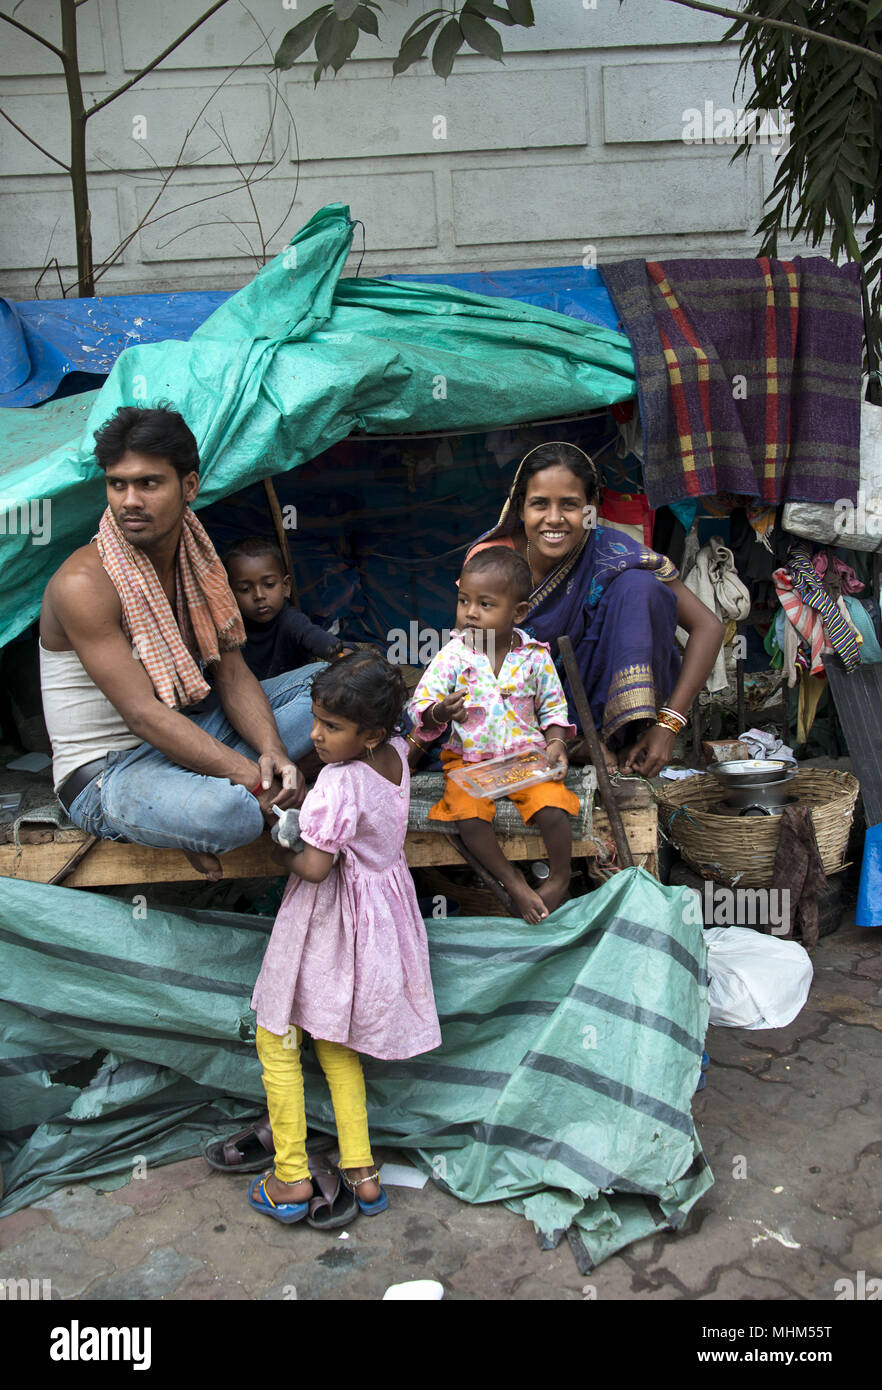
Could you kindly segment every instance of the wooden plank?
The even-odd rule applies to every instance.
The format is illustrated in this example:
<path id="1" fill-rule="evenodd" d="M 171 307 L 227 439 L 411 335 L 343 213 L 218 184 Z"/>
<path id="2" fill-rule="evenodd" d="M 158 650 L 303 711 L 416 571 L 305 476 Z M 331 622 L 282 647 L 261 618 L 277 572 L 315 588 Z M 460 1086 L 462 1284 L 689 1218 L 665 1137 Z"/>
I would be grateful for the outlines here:
<path id="1" fill-rule="evenodd" d="M 136 884 L 154 882 L 202 881 L 203 877 L 179 850 L 150 848 L 121 842 L 100 841 L 65 881 L 65 886 L 86 888 L 114 884 Z M 0 845 L 0 876 L 47 883 L 70 858 L 74 848 L 70 839 L 60 842 L 23 844 L 20 850 L 13 845 Z M 277 876 L 281 873 L 272 855 L 272 844 L 267 835 L 252 844 L 224 855 L 221 861 L 226 879 Z M 461 864 L 461 859 L 442 834 L 431 832 L 410 832 L 406 842 L 406 858 L 410 867 Z M 655 855 L 657 847 L 657 814 L 655 804 L 641 810 L 622 810 L 622 820 L 636 863 Z M 501 843 L 506 857 L 512 860 L 537 859 L 546 855 L 541 836 L 526 833 L 506 837 Z M 602 841 L 611 842 L 611 828 L 603 811 L 594 811 L 594 835 Z M 573 858 L 592 857 L 598 852 L 594 839 L 573 841 Z M 79 831 L 81 841 L 87 837 Z"/>

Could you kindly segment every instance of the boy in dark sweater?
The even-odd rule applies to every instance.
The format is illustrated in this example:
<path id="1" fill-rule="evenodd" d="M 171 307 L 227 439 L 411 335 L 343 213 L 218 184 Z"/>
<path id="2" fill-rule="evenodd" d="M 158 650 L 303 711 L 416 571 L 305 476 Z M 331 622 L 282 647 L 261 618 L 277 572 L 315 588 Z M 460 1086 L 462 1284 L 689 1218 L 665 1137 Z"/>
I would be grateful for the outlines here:
<path id="1" fill-rule="evenodd" d="M 243 652 L 244 660 L 258 680 L 264 680 L 319 660 L 331 660 L 340 655 L 345 648 L 338 638 L 320 628 L 289 604 L 290 579 L 286 574 L 281 551 L 275 541 L 260 537 L 248 537 L 234 543 L 225 554 L 224 561 L 230 585 L 243 618 L 247 639 Z"/>

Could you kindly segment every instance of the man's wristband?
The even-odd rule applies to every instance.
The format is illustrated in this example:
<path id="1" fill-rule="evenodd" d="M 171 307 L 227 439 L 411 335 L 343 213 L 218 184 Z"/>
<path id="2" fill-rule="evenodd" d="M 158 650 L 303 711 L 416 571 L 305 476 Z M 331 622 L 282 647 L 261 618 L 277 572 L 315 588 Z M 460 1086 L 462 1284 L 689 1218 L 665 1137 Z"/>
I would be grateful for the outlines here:
<path id="1" fill-rule="evenodd" d="M 250 794 L 255 797 L 258 797 L 264 791 L 262 777 L 253 789 L 250 789 Z"/>

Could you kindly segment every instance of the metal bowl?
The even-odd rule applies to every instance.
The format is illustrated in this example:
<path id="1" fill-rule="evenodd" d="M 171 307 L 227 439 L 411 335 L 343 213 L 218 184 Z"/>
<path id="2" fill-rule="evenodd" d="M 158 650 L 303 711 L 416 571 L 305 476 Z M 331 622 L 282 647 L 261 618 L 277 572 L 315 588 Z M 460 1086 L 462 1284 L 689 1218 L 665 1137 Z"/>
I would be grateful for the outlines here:
<path id="1" fill-rule="evenodd" d="M 746 759 L 727 762 L 712 766 L 708 769 L 720 782 L 724 787 L 743 787 L 747 785 L 756 786 L 771 782 L 786 781 L 793 777 L 797 770 L 797 765 L 787 760 L 772 760 Z"/>

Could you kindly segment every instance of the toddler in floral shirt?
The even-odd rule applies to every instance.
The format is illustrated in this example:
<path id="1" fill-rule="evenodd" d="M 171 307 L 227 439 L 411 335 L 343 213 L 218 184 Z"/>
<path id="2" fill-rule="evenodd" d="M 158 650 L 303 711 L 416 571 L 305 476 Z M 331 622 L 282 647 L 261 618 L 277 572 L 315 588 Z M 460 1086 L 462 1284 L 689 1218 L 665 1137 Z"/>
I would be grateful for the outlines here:
<path id="1" fill-rule="evenodd" d="M 430 819 L 455 823 L 465 845 L 507 890 L 522 917 L 533 924 L 541 920 L 561 903 L 570 879 L 571 831 L 567 815 L 579 814 L 579 798 L 562 784 L 568 767 L 565 739 L 575 737 L 575 727 L 568 722 L 567 702 L 547 644 L 535 640 L 516 625 L 526 618 L 532 582 L 527 560 L 505 546 L 491 546 L 481 550 L 465 563 L 458 583 L 457 628 L 424 673 L 408 706 L 417 742 L 427 743 L 446 733 L 441 759 L 445 775 L 444 797 L 429 811 Z M 496 802 L 472 797 L 456 785 L 449 774 L 465 764 L 548 746 L 556 764 L 556 779 L 510 794 L 526 824 L 534 821 L 545 842 L 551 873 L 535 892 L 503 853 L 492 829 Z"/>

